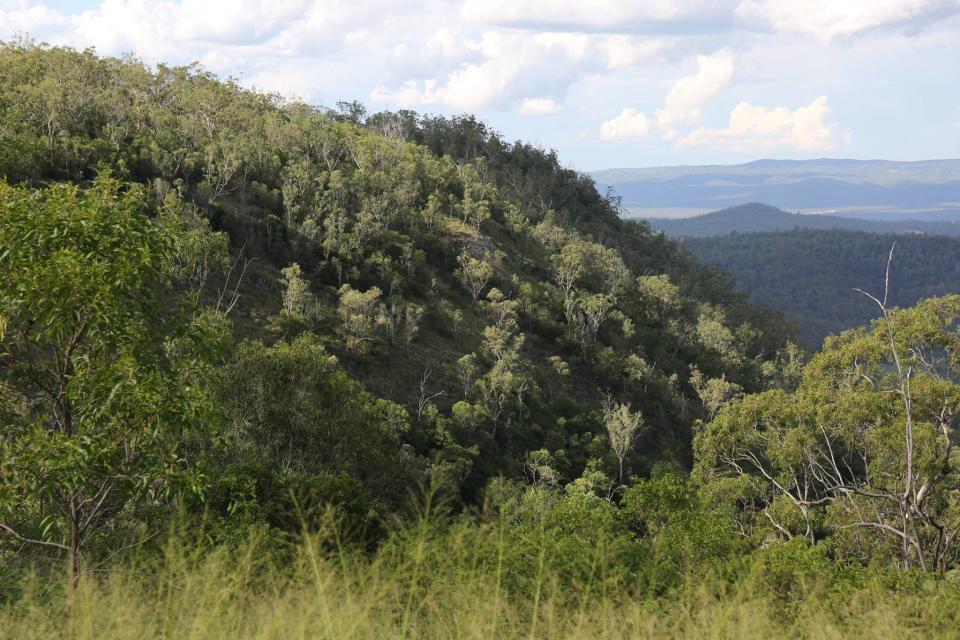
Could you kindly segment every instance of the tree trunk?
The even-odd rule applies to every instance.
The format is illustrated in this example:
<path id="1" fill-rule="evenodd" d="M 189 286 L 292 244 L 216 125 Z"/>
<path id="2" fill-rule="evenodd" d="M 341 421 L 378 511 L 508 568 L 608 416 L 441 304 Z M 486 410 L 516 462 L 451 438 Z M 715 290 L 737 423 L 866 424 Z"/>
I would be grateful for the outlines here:
<path id="1" fill-rule="evenodd" d="M 68 554 L 68 570 L 69 580 L 71 587 L 75 587 L 78 583 L 80 572 L 80 554 L 81 540 L 79 507 L 77 498 L 75 496 L 70 498 L 69 505 L 70 531 L 70 538 Z"/>

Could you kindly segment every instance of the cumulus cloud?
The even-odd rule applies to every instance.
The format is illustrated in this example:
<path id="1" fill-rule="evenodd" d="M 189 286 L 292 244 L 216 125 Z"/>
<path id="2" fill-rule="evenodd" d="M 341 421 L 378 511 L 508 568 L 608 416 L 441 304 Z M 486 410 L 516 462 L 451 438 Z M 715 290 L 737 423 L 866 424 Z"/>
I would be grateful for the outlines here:
<path id="1" fill-rule="evenodd" d="M 851 36 L 886 26 L 916 26 L 960 12 L 960 4 L 955 0 L 688 0 L 684 2 L 673 0 L 647 0 L 643 2 L 624 2 L 617 0 L 595 0 L 589 3 L 578 0 L 465 0 L 460 14 L 466 22 L 530 29 L 620 33 L 662 33 L 685 34 L 725 31 L 738 27 L 785 32 L 798 32 L 815 39 L 827 41 L 837 37 Z"/>
<path id="2" fill-rule="evenodd" d="M 390 89 L 385 86 L 380 86 L 374 89 L 369 96 L 372 101 L 388 104 L 396 108 L 410 108 L 422 105 L 434 104 L 442 100 L 443 93 L 436 88 L 436 80 L 428 80 L 421 84 L 411 80 L 406 82 L 398 88 Z"/>
<path id="3" fill-rule="evenodd" d="M 355 67 L 372 73 L 355 73 L 352 84 L 359 84 L 366 75 L 370 80 L 363 93 L 372 101 L 392 106 L 409 107 L 436 105 L 459 111 L 519 107 L 525 112 L 548 109 L 545 102 L 523 102 L 540 98 L 560 104 L 572 84 L 589 74 L 624 68 L 652 59 L 664 48 L 661 42 L 640 42 L 628 36 L 597 35 L 565 31 L 528 33 L 510 29 L 469 26 L 459 19 L 459 5 L 443 0 L 427 0 L 417 13 L 388 0 L 107 0 L 78 15 L 63 15 L 48 6 L 23 0 L 0 9 L 0 31 L 22 31 L 54 43 L 93 48 L 109 54 L 133 51 L 149 62 L 187 63 L 196 59 L 220 74 L 245 73 L 257 86 L 305 96 L 326 88 L 318 69 L 329 70 L 340 56 L 351 59 Z"/>
<path id="4" fill-rule="evenodd" d="M 638 64 L 652 62 L 662 57 L 670 47 L 665 39 L 639 39 L 623 35 L 614 35 L 602 39 L 598 44 L 598 48 L 605 56 L 608 69 L 613 70 L 625 69 Z"/>
<path id="5" fill-rule="evenodd" d="M 711 98 L 728 86 L 734 72 L 733 56 L 727 51 L 721 51 L 709 56 L 697 56 L 698 73 L 675 80 L 661 107 L 652 118 L 634 108 L 626 108 L 616 117 L 601 124 L 600 133 L 602 140 L 613 141 L 647 137 L 655 126 L 665 140 L 673 140 L 677 148 L 707 146 L 735 152 L 764 151 L 781 148 L 799 151 L 823 151 L 836 148 L 841 138 L 834 123 L 829 122 L 830 114 L 826 96 L 821 96 L 807 105 L 792 109 L 782 106 L 769 109 L 742 101 L 731 111 L 728 126 L 723 128 L 689 127 L 701 119 L 702 106 Z M 677 129 L 687 129 L 685 136 Z"/>
<path id="6" fill-rule="evenodd" d="M 508 30 L 494 30 L 483 31 L 476 41 L 468 43 L 464 48 L 474 57 L 457 65 L 443 76 L 409 80 L 393 88 L 383 85 L 377 87 L 370 95 L 370 100 L 408 107 L 429 104 L 438 104 L 457 110 L 474 110 L 486 108 L 506 108 L 529 99 L 550 99 L 555 105 L 564 98 L 570 86 L 588 74 L 609 70 L 608 38 L 584 34 L 545 32 L 531 35 Z M 638 59 L 641 53 L 633 52 L 634 59 Z"/>
<path id="7" fill-rule="evenodd" d="M 420 82 L 411 79 L 398 88 L 378 87 L 370 95 L 371 100 L 403 107 L 414 107 L 422 105 L 441 104 L 455 109 L 467 111 L 483 108 L 493 104 L 502 105 L 517 97 L 515 92 L 521 84 L 516 81 L 531 66 L 520 59 L 504 60 L 495 57 L 479 63 L 464 64 L 452 72 L 444 79 L 431 78 Z"/>
<path id="8" fill-rule="evenodd" d="M 684 77 L 676 81 L 664 102 L 668 108 L 682 111 L 696 109 L 704 102 L 726 87 L 732 77 L 734 68 L 733 57 L 728 51 L 723 51 L 710 55 L 703 55 L 696 57 L 699 69 L 695 75 Z"/>
<path id="9" fill-rule="evenodd" d="M 733 75 L 734 69 L 733 55 L 728 51 L 721 51 L 711 55 L 702 55 L 697 57 L 698 71 L 695 75 L 683 77 L 677 80 L 664 100 L 664 106 L 658 109 L 656 113 L 657 124 L 663 134 L 668 138 L 675 137 L 676 133 L 674 129 L 678 124 L 697 121 L 700 117 L 703 104 L 722 90 L 727 87 Z"/>
<path id="10" fill-rule="evenodd" d="M 960 13 L 960 2 L 955 0 L 826 0 L 742 0 L 736 8 L 737 19 L 747 24 L 761 25 L 783 32 L 796 32 L 824 42 L 829 42 L 837 38 L 851 36 L 883 27 L 900 26 L 918 26 L 933 20 Z"/>
<path id="11" fill-rule="evenodd" d="M 103 0 L 98 6 L 77 15 L 66 15 L 55 10 L 53 3 L 20 2 L 17 8 L 0 12 L 0 34 L 21 31 L 41 39 L 82 48 L 92 46 L 105 53 L 115 54 L 132 51 L 149 61 L 185 62 L 205 59 L 229 65 L 230 60 L 243 62 L 251 58 L 305 56 L 349 46 L 357 34 L 376 26 L 384 19 L 383 0 L 183 0 L 179 1 Z"/>
<path id="12" fill-rule="evenodd" d="M 406 39 L 391 47 L 387 59 L 387 66 L 391 77 L 402 82 L 412 78 L 421 78 L 432 77 L 451 72 L 463 63 L 469 62 L 473 63 L 481 61 L 483 57 L 479 41 L 461 28 L 444 25 L 436 29 L 421 40 Z"/>
<path id="13" fill-rule="evenodd" d="M 700 32 L 709 24 L 730 24 L 736 0 L 689 0 L 682 2 L 671 0 L 646 0 L 642 2 L 624 2 L 620 0 L 594 0 L 590 2 L 579 0 L 465 0 L 461 12 L 462 18 L 468 22 L 525 28 L 590 32 L 602 31 L 619 33 L 640 32 Z"/>
<path id="14" fill-rule="evenodd" d="M 70 21 L 65 17 L 44 5 L 29 4 L 10 1 L 12 2 L 0 2 L 0 24 L 2 28 L 3 35 L 7 37 L 16 33 L 27 34 L 36 34 L 41 32 L 49 34 L 56 34 L 70 29 Z"/>
<path id="15" fill-rule="evenodd" d="M 651 132 L 651 120 L 643 113 L 633 108 L 626 108 L 616 117 L 601 124 L 600 135 L 603 140 L 614 141 L 635 138 L 644 138 Z"/>
<path id="16" fill-rule="evenodd" d="M 619 140 L 632 137 L 645 137 L 649 132 L 654 121 L 664 139 L 673 140 L 679 135 L 675 127 L 692 124 L 699 121 L 704 103 L 728 86 L 734 72 L 734 63 L 733 56 L 728 50 L 722 50 L 710 55 L 697 56 L 698 72 L 692 75 L 682 77 L 674 82 L 662 105 L 651 118 L 633 108 L 624 109 L 619 116 L 601 124 L 601 138 L 605 140 Z"/>
<path id="17" fill-rule="evenodd" d="M 770 109 L 741 102 L 731 112 L 728 127 L 719 129 L 697 128 L 677 143 L 679 147 L 706 145 L 722 148 L 735 152 L 764 151 L 783 147 L 799 151 L 823 151 L 836 148 L 838 141 L 837 125 L 827 121 L 830 114 L 826 96 L 821 96 L 809 104 L 793 110 L 782 106 Z"/>
<path id="18" fill-rule="evenodd" d="M 560 106 L 551 98 L 536 97 L 524 99 L 520 107 L 520 112 L 526 115 L 540 115 L 554 113 L 560 110 Z"/>
<path id="19" fill-rule="evenodd" d="M 741 84 L 738 106 L 724 129 L 701 126 L 711 100 L 757 74 L 779 78 L 807 72 L 803 54 L 784 59 L 784 40 L 792 51 L 817 53 L 810 58 L 842 61 L 848 51 L 859 49 L 860 59 L 892 59 L 890 42 L 929 50 L 956 47 L 960 0 L 594 0 L 424 0 L 415 7 L 390 0 L 101 0 L 75 16 L 51 0 L 0 0 L 0 40 L 22 32 L 39 40 L 116 54 L 132 51 L 148 62 L 186 63 L 197 60 L 218 74 L 240 76 L 244 84 L 321 101 L 366 98 L 376 107 L 474 111 L 481 117 L 511 118 L 503 113 L 526 115 L 596 113 L 606 105 L 653 105 L 645 111 L 638 108 L 615 110 L 585 124 L 595 131 L 599 119 L 602 140 L 657 136 L 683 146 L 824 149 L 842 139 L 829 122 L 825 100 L 798 109 L 758 107 L 750 86 Z M 846 95 L 827 74 L 813 94 L 827 93 L 842 106 Z M 765 52 L 782 55 L 767 68 L 754 64 Z M 780 33 L 799 34 L 791 38 L 770 37 Z M 843 49 L 830 46 L 843 39 Z"/>

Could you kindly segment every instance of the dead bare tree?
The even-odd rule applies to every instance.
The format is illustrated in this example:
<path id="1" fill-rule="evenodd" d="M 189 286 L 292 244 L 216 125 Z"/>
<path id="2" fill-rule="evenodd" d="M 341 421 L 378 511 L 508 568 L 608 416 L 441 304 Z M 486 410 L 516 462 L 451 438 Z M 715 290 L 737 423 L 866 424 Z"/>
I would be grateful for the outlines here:
<path id="1" fill-rule="evenodd" d="M 225 276 L 225 281 L 218 293 L 218 299 L 214 309 L 224 316 L 228 316 L 239 300 L 239 289 L 251 260 L 244 257 L 244 251 L 241 249 Z M 234 272 L 238 265 L 240 265 L 240 272 L 235 281 L 231 290 L 231 282 Z"/>
<path id="2" fill-rule="evenodd" d="M 841 518 L 835 529 L 868 529 L 898 542 L 900 566 L 944 573 L 955 560 L 960 524 L 950 492 L 959 482 L 952 452 L 960 415 L 956 382 L 956 354 L 960 349 L 960 339 L 956 327 L 960 312 L 960 301 L 935 300 L 921 311 L 890 309 L 889 298 L 894 244 L 887 258 L 883 297 L 857 289 L 880 309 L 880 323 L 874 334 L 865 334 L 862 346 L 843 375 L 858 383 L 867 395 L 895 398 L 902 426 L 901 444 L 878 441 L 877 424 L 858 425 L 859 416 L 850 423 L 823 420 L 816 414 L 802 414 L 798 423 L 784 422 L 776 412 L 762 426 L 746 426 L 742 434 L 716 454 L 718 463 L 731 474 L 761 476 L 769 489 L 759 503 L 759 512 L 787 539 L 798 533 L 778 518 L 773 502 L 781 497 L 798 509 L 803 518 L 805 538 L 815 542 L 813 508 L 834 505 Z"/>
<path id="3" fill-rule="evenodd" d="M 417 409 L 416 422 L 419 424 L 425 410 L 431 403 L 434 400 L 447 394 L 443 390 L 431 393 L 427 389 L 429 379 L 432 374 L 432 370 L 425 369 L 419 384 L 419 391 L 417 399 Z"/>
<path id="4" fill-rule="evenodd" d="M 897 380 L 897 393 L 901 399 L 904 411 L 904 469 L 900 491 L 876 490 L 865 492 L 857 487 L 839 487 L 845 495 L 858 495 L 890 502 L 895 505 L 899 516 L 899 527 L 867 518 L 861 518 L 850 526 L 864 526 L 881 530 L 901 538 L 904 565 L 912 564 L 909 551 L 913 549 L 916 554 L 916 561 L 922 570 L 928 570 L 925 554 L 925 541 L 918 528 L 926 525 L 936 530 L 934 561 L 936 570 L 943 572 L 947 552 L 959 530 L 950 531 L 924 508 L 924 503 L 934 485 L 941 483 L 952 473 L 950 455 L 952 448 L 951 430 L 955 417 L 955 409 L 945 403 L 942 411 L 936 419 L 944 440 L 944 450 L 938 472 L 921 480 L 915 465 L 915 423 L 913 403 L 912 381 L 916 370 L 915 363 L 905 367 L 900 354 L 902 346 L 898 344 L 889 306 L 890 271 L 896 245 L 894 241 L 889 252 L 885 273 L 884 292 L 882 300 L 860 289 L 854 289 L 873 301 L 878 307 L 887 333 L 889 349 Z M 925 358 L 921 344 L 907 347 L 918 363 L 926 364 L 927 371 L 936 374 L 936 366 Z M 841 475 L 831 450 L 831 476 L 836 479 Z"/>

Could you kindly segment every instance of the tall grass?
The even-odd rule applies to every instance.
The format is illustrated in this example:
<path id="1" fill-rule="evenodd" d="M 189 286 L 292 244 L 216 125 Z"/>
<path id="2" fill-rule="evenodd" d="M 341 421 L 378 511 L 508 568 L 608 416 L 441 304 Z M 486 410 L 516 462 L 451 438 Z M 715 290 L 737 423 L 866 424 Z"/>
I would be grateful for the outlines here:
<path id="1" fill-rule="evenodd" d="M 174 537 L 162 555 L 146 556 L 109 572 L 85 574 L 74 590 L 59 581 L 26 575 L 17 586 L 21 593 L 0 606 L 0 637 L 27 640 L 56 638 L 148 640 L 154 638 L 228 639 L 249 638 L 659 638 L 905 638 L 957 637 L 960 621 L 958 590 L 944 582 L 920 579 L 910 589 L 890 588 L 875 580 L 841 592 L 816 584 L 805 585 L 790 599 L 748 572 L 735 581 L 715 574 L 693 577 L 677 589 L 661 595 L 642 595 L 606 578 L 602 550 L 594 554 L 587 580 L 573 581 L 551 569 L 548 546 L 531 549 L 532 582 L 523 582 L 514 576 L 517 559 L 506 527 L 435 527 L 426 522 L 397 534 L 372 557 L 338 547 L 335 535 L 314 535 L 300 542 L 279 562 L 275 544 L 256 536 L 242 544 L 213 547 L 186 543 Z"/>

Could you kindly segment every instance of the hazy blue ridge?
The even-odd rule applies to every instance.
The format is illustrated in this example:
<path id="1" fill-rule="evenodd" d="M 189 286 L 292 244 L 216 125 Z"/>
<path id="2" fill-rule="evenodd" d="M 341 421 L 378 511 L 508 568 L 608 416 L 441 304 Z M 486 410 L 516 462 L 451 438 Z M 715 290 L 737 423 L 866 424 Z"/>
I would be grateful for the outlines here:
<path id="1" fill-rule="evenodd" d="M 815 229 L 826 230 L 835 229 L 877 233 L 910 233 L 930 235 L 960 236 L 960 223 L 953 221 L 905 220 L 876 220 L 828 215 L 793 214 L 762 203 L 750 202 L 703 215 L 684 218 L 647 218 L 647 222 L 655 229 L 675 237 L 698 237 L 722 235 L 730 233 L 747 233 L 785 231 L 796 229 Z"/>
<path id="2" fill-rule="evenodd" d="M 914 209 L 936 209 L 940 215 L 960 220 L 960 160 L 905 161 L 824 159 L 815 160 L 759 160 L 745 164 L 725 166 L 720 165 L 606 169 L 590 173 L 601 191 L 611 188 L 622 198 L 624 207 L 642 216 L 647 208 L 679 207 L 717 209 L 742 203 L 757 201 L 788 209 L 822 209 L 847 208 L 880 214 L 895 208 L 903 209 L 898 218 L 918 217 Z"/>

